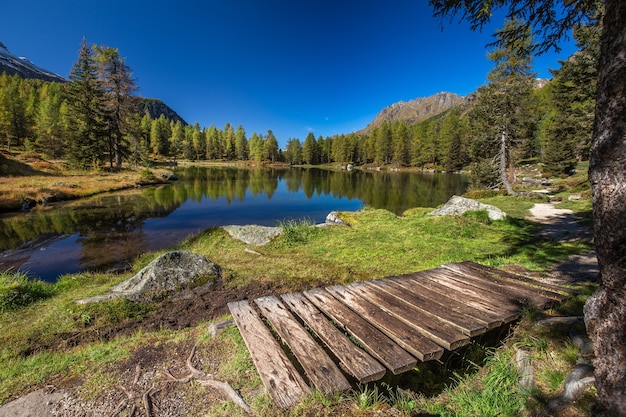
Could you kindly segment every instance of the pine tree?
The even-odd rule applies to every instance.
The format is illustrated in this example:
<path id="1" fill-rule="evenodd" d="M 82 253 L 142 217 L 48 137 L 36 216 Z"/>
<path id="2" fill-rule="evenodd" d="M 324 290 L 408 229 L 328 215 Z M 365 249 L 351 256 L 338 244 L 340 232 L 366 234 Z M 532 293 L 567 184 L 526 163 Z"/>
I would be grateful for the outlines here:
<path id="1" fill-rule="evenodd" d="M 132 77 L 131 69 L 120 55 L 118 49 L 104 46 L 95 46 L 95 59 L 98 65 L 98 71 L 101 87 L 104 92 L 106 100 L 106 120 L 108 124 L 108 141 L 110 166 L 121 167 L 122 159 L 127 152 L 128 147 L 123 138 L 129 132 L 126 122 L 131 114 L 137 111 L 132 95 L 137 89 L 135 81 Z"/>
<path id="2" fill-rule="evenodd" d="M 488 57 L 496 64 L 488 75 L 489 85 L 479 88 L 476 102 L 471 113 L 470 120 L 479 125 L 478 131 L 488 139 L 483 143 L 488 146 L 483 148 L 484 157 L 491 158 L 500 175 L 500 181 L 509 194 L 515 194 L 511 184 L 510 173 L 514 164 L 513 153 L 513 147 L 528 134 L 527 127 L 528 113 L 532 97 L 534 75 L 532 71 L 532 57 L 530 53 L 533 44 L 528 30 L 517 38 L 510 39 L 503 35 L 515 31 L 520 31 L 523 26 L 522 22 L 515 20 L 510 20 L 505 23 L 504 28 L 497 33 L 499 45 Z"/>
<path id="3" fill-rule="evenodd" d="M 303 162 L 307 164 L 314 165 L 319 163 L 319 152 L 318 144 L 313 133 L 309 132 L 307 135 L 303 144 L 302 153 Z"/>
<path id="4" fill-rule="evenodd" d="M 98 79 L 97 68 L 92 49 L 87 46 L 87 42 L 83 39 L 77 62 L 74 65 L 69 76 L 70 81 L 65 87 L 65 96 L 67 103 L 67 114 L 69 128 L 68 159 L 71 165 L 79 169 L 98 168 L 104 161 L 107 149 L 105 117 L 104 110 L 106 105 L 102 87 Z"/>

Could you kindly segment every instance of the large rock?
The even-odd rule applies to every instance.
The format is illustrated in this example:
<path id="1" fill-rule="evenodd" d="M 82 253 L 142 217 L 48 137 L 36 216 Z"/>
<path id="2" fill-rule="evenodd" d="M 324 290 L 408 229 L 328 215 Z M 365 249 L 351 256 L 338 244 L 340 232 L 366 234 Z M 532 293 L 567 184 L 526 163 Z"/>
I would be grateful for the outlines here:
<path id="1" fill-rule="evenodd" d="M 254 246 L 261 246 L 265 245 L 271 241 L 271 239 L 281 234 L 283 230 L 281 227 L 272 227 L 256 225 L 245 225 L 243 226 L 235 225 L 222 226 L 230 235 L 233 238 Z"/>
<path id="2" fill-rule="evenodd" d="M 111 288 L 107 294 L 78 301 L 79 304 L 113 299 L 121 297 L 125 297 L 131 300 L 147 302 L 158 301 L 176 292 L 193 288 L 204 285 L 213 285 L 221 283 L 221 270 L 219 266 L 200 255 L 185 251 L 176 251 L 162 254 L 131 278 Z"/>
<path id="3" fill-rule="evenodd" d="M 491 220 L 501 220 L 506 218 L 507 214 L 498 208 L 494 206 L 482 203 L 475 200 L 466 198 L 459 196 L 452 196 L 446 204 L 438 209 L 428 213 L 431 215 L 451 215 L 458 216 L 468 211 L 480 211 L 484 210 L 487 211 L 488 215 Z"/>

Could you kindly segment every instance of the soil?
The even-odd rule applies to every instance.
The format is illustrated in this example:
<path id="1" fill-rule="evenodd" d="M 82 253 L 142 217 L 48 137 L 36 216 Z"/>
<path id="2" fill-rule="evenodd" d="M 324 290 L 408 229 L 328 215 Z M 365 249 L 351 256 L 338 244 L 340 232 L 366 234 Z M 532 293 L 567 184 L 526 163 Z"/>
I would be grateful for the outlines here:
<path id="1" fill-rule="evenodd" d="M 160 383 L 158 388 L 149 389 L 156 379 L 157 371 L 167 364 L 170 370 L 177 375 L 188 373 L 185 361 L 192 347 L 182 344 L 148 346 L 137 349 L 129 359 L 118 367 L 118 382 L 125 390 L 116 389 L 99 395 L 97 402 L 85 401 L 74 394 L 82 381 L 59 381 L 53 385 L 42 386 L 28 394 L 0 407 L 0 417 L 24 417 L 28 416 L 47 417 L 59 416 L 68 417 L 99 415 L 107 416 L 112 415 L 127 401 L 127 411 L 133 411 L 136 416 L 148 415 L 142 401 L 145 393 L 150 392 L 151 404 L 158 409 L 158 416 L 179 416 L 188 414 L 183 384 L 171 383 Z M 224 287 L 211 289 L 202 287 L 182 294 L 176 298 L 159 304 L 145 319 L 119 323 L 103 332 L 86 331 L 71 335 L 58 335 L 58 340 L 45 346 L 31 346 L 33 352 L 42 349 L 65 349 L 70 346 L 104 340 L 141 331 L 164 329 L 178 330 L 195 326 L 201 322 L 228 314 L 227 302 L 285 292 L 287 289 L 268 283 L 257 283 L 244 289 Z M 577 223 L 571 211 L 557 209 L 551 204 L 537 204 L 531 211 L 530 219 L 544 225 L 542 235 L 555 240 L 572 239 L 592 239 L 592 233 Z M 595 252 L 573 256 L 552 270 L 549 279 L 561 282 L 595 281 L 598 271 Z M 207 395 L 212 399 L 221 398 L 220 394 L 206 390 L 204 403 Z"/>

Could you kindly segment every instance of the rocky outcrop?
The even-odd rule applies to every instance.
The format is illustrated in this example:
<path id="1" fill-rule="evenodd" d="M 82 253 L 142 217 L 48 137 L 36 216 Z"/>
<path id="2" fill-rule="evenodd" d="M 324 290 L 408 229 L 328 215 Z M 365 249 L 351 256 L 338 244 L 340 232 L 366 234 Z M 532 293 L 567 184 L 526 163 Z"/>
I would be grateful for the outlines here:
<path id="1" fill-rule="evenodd" d="M 442 113 L 452 108 L 466 103 L 466 99 L 456 94 L 447 92 L 441 92 L 428 97 L 414 99 L 407 102 L 400 101 L 389 106 L 380 111 L 373 121 L 361 132 L 368 134 L 370 130 L 382 124 L 387 121 L 394 121 L 398 120 L 410 124 L 416 124 Z"/>
<path id="2" fill-rule="evenodd" d="M 265 245 L 271 241 L 271 239 L 281 234 L 283 230 L 281 227 L 274 227 L 255 225 L 246 225 L 242 226 L 238 225 L 229 225 L 221 227 L 233 238 L 254 246 L 261 246 Z"/>
<path id="3" fill-rule="evenodd" d="M 501 220 L 506 218 L 507 214 L 498 208 L 492 205 L 485 204 L 475 200 L 466 198 L 459 196 L 452 196 L 446 204 L 438 209 L 428 213 L 431 215 L 450 215 L 459 216 L 468 211 L 479 211 L 486 210 L 490 220 Z"/>
<path id="4" fill-rule="evenodd" d="M 185 251 L 175 251 L 163 254 L 157 258 L 131 278 L 111 288 L 107 294 L 78 301 L 79 304 L 83 304 L 108 300 L 124 297 L 133 301 L 151 302 L 162 300 L 177 292 L 205 285 L 215 285 L 221 283 L 221 268 L 217 265 L 200 255 Z"/>

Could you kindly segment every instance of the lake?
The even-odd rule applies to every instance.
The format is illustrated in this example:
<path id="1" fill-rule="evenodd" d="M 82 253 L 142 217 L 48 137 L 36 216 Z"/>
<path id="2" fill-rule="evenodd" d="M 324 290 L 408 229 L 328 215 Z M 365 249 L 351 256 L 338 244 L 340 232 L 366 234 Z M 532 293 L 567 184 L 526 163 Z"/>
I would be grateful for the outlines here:
<path id="1" fill-rule="evenodd" d="M 219 167 L 187 167 L 175 171 L 180 180 L 171 184 L 98 195 L 90 198 L 54 205 L 49 209 L 3 216 L 0 220 L 0 270 L 12 269 L 27 272 L 30 276 L 53 282 L 62 274 L 123 267 L 143 252 L 172 247 L 188 236 L 216 226 L 254 224 L 274 226 L 283 221 L 306 220 L 317 223 L 323 222 L 330 211 L 357 211 L 365 206 L 389 210 L 399 215 L 411 207 L 435 207 L 446 202 L 453 194 L 462 194 L 467 186 L 466 177 L 456 174 L 360 171 L 341 172 L 318 169 L 246 169 Z"/>

